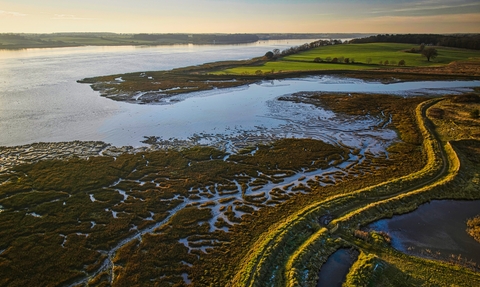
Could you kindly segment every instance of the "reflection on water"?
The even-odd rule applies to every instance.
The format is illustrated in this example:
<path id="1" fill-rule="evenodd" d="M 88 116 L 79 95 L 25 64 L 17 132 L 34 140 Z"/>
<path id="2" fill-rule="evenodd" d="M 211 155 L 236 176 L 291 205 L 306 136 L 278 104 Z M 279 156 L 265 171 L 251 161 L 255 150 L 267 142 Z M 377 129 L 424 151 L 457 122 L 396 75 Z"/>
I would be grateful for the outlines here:
<path id="1" fill-rule="evenodd" d="M 379 119 L 367 117 L 359 118 L 338 117 L 327 111 L 307 105 L 276 101 L 276 98 L 287 94 L 303 91 L 386 92 L 405 96 L 424 93 L 426 89 L 442 89 L 436 92 L 451 92 L 452 87 L 479 86 L 480 82 L 423 82 L 390 84 L 368 83 L 358 80 L 329 77 L 317 77 L 265 82 L 235 89 L 210 91 L 177 96 L 175 104 L 159 105 L 136 105 L 117 102 L 101 97 L 86 84 L 76 84 L 76 80 L 91 76 L 149 70 L 159 70 L 228 59 L 240 59 L 263 55 L 265 51 L 277 48 L 282 49 L 305 41 L 264 41 L 250 45 L 202 46 L 118 47 L 87 47 L 44 49 L 31 49 L 16 51 L 0 51 L 0 125 L 0 145 L 17 145 L 40 142 L 83 140 L 100 140 L 119 146 L 127 145 L 140 146 L 144 136 L 156 136 L 165 139 L 175 138 L 185 140 L 195 137 L 207 142 L 214 138 L 228 141 L 239 136 L 260 137 L 267 139 L 282 137 L 308 137 L 321 139 L 330 142 L 342 142 L 351 146 L 361 146 L 375 153 L 382 152 L 396 137 L 393 131 L 376 128 Z"/>
<path id="2" fill-rule="evenodd" d="M 474 262 L 480 266 L 480 244 L 471 237 L 466 231 L 466 221 L 480 213 L 480 201 L 469 201 L 437 200 L 420 206 L 417 210 L 407 214 L 395 216 L 390 219 L 386 219 L 380 220 L 368 226 L 371 229 L 388 232 L 392 240 L 392 246 L 398 250 L 410 254 L 440 259 L 448 261 L 452 259 L 451 255 L 455 255 L 456 260 L 460 254 L 461 262 L 465 260 Z"/>
<path id="3" fill-rule="evenodd" d="M 332 254 L 324 264 L 323 264 L 319 273 L 319 280 L 316 287 L 341 287 L 346 278 L 349 270 L 358 257 L 358 251 L 354 250 L 344 249 L 340 249 Z"/>

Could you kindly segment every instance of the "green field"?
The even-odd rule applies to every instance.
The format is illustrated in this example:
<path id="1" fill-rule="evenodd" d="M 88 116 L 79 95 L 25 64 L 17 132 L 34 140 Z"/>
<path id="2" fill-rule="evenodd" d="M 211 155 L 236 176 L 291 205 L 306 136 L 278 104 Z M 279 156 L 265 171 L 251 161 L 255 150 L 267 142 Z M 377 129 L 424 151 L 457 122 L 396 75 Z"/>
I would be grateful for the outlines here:
<path id="1" fill-rule="evenodd" d="M 270 61 L 260 66 L 250 66 L 231 68 L 217 73 L 220 74 L 253 74 L 259 70 L 263 73 L 279 72 L 284 71 L 304 71 L 327 70 L 356 70 L 380 68 L 393 67 L 398 67 L 398 63 L 403 59 L 408 67 L 422 67 L 444 65 L 457 61 L 480 57 L 480 51 L 440 47 L 436 47 L 438 53 L 438 57 L 429 62 L 419 53 L 409 53 L 410 49 L 420 47 L 410 44 L 384 43 L 373 43 L 371 44 L 348 44 L 325 46 L 313 49 L 307 51 L 281 58 L 276 61 Z M 328 57 L 332 58 L 349 58 L 351 62 L 354 59 L 355 64 L 336 63 L 326 62 Z M 321 58 L 324 62 L 317 63 L 313 61 L 317 58 Z M 385 61 L 389 61 L 389 65 L 384 65 Z"/>

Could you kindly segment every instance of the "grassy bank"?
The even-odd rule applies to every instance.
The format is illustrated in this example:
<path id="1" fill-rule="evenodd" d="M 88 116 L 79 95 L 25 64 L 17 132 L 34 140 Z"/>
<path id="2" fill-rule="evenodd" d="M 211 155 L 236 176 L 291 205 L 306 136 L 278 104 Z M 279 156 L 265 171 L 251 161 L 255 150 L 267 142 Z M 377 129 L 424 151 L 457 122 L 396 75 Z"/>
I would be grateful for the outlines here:
<path id="1" fill-rule="evenodd" d="M 437 137 L 432 134 L 431 123 L 424 123 L 427 109 L 436 102 L 434 101 L 426 105 L 420 105 L 417 110 L 417 118 L 424 137 L 425 148 L 424 152 L 429 158 L 428 163 L 422 171 L 388 182 L 378 186 L 356 192 L 340 201 L 332 200 L 323 201 L 313 205 L 292 216 L 282 224 L 264 236 L 259 244 L 244 262 L 239 272 L 232 282 L 232 286 L 261 286 L 262 282 L 280 286 L 316 285 L 316 274 L 311 270 L 318 270 L 322 264 L 341 242 L 332 238 L 331 233 L 340 235 L 345 234 L 351 234 L 356 227 L 394 214 L 408 212 L 414 209 L 419 205 L 433 198 L 476 198 L 480 197 L 467 188 L 463 193 L 459 191 L 455 194 L 446 193 L 458 175 L 460 167 L 460 162 L 454 150 L 448 142 L 444 147 L 439 146 Z M 327 229 L 320 227 L 317 222 L 318 218 L 327 213 L 333 215 L 342 215 L 328 224 Z M 348 208 L 335 213 L 335 206 L 351 206 Z M 471 273 L 466 272 L 461 280 L 469 280 Z M 375 200 L 369 203 L 368 197 L 372 195 Z M 379 187 L 385 191 L 378 192 Z"/>
<path id="2" fill-rule="evenodd" d="M 480 57 L 480 51 L 439 47 L 435 47 L 438 52 L 438 57 L 429 61 L 419 53 L 411 53 L 409 49 L 418 47 L 408 44 L 382 43 L 373 43 L 371 44 L 349 44 L 325 46 L 320 47 L 296 54 L 281 58 L 275 61 L 269 61 L 262 65 L 232 68 L 217 72 L 217 74 L 234 74 L 238 75 L 247 74 L 264 74 L 279 73 L 291 71 L 341 70 L 348 71 L 392 68 L 393 67 L 398 67 L 400 62 L 404 60 L 405 69 L 416 67 L 426 67 L 447 65 L 455 61 L 461 61 L 472 60 Z M 345 62 L 347 58 L 349 63 Z"/>
<path id="3" fill-rule="evenodd" d="M 432 80 L 467 80 L 480 79 L 480 51 L 437 47 L 439 54 L 437 58 L 429 62 L 418 53 L 407 52 L 412 45 L 388 43 L 375 43 L 373 44 L 342 44 L 323 46 L 286 56 L 272 59 L 265 56 L 243 61 L 225 61 L 187 67 L 165 71 L 153 71 L 103 76 L 79 80 L 80 83 L 90 84 L 94 90 L 100 91 L 101 95 L 117 101 L 125 101 L 137 103 L 155 103 L 178 94 L 222 88 L 231 88 L 266 80 L 305 77 L 315 75 L 334 75 L 386 82 Z M 402 66 L 397 65 L 402 59 L 406 64 Z M 348 57 L 348 63 L 344 62 Z"/>

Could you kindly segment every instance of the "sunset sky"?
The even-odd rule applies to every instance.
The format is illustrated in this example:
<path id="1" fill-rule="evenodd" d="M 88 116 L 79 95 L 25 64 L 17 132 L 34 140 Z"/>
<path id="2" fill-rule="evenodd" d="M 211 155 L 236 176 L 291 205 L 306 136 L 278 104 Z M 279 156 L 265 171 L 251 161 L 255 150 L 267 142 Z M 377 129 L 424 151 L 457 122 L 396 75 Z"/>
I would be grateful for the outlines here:
<path id="1" fill-rule="evenodd" d="M 480 0 L 426 0 L 422 1 L 402 0 L 377 0 L 369 1 L 337 0 L 333 1 L 321 0 L 138 0 L 84 0 L 80 1 L 50 0 L 0 0 L 0 33 L 11 32 L 45 33 L 54 32 L 107 32 L 130 33 L 140 32 L 153 33 L 250 33 L 258 32 L 285 33 L 359 32 L 368 33 L 480 33 Z"/>

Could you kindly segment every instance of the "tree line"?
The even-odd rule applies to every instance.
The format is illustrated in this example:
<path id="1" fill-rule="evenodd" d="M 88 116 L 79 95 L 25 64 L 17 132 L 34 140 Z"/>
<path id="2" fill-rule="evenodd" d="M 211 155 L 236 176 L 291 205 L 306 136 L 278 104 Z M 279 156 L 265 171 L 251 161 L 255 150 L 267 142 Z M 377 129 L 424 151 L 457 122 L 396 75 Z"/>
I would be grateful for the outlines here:
<path id="1" fill-rule="evenodd" d="M 377 42 L 396 43 L 417 44 L 419 45 L 423 43 L 431 45 L 442 46 L 447 47 L 471 49 L 480 50 L 480 34 L 456 34 L 450 35 L 428 34 L 379 34 L 379 35 L 356 39 L 351 40 L 350 43 L 358 44 L 363 43 L 379 43 Z"/>
<path id="2" fill-rule="evenodd" d="M 188 43 L 201 44 L 209 44 L 213 43 L 220 44 L 250 43 L 260 40 L 258 36 L 253 34 L 147 34 L 141 33 L 143 34 L 136 34 L 131 37 L 135 40 L 152 41 L 172 41 Z"/>
<path id="3" fill-rule="evenodd" d="M 319 40 L 312 42 L 303 44 L 303 45 L 291 47 L 281 51 L 279 49 L 275 49 L 272 51 L 267 52 L 265 55 L 268 59 L 275 59 L 295 54 L 301 52 L 309 50 L 315 48 L 323 46 L 331 45 L 335 45 L 342 44 L 342 40 Z"/>

